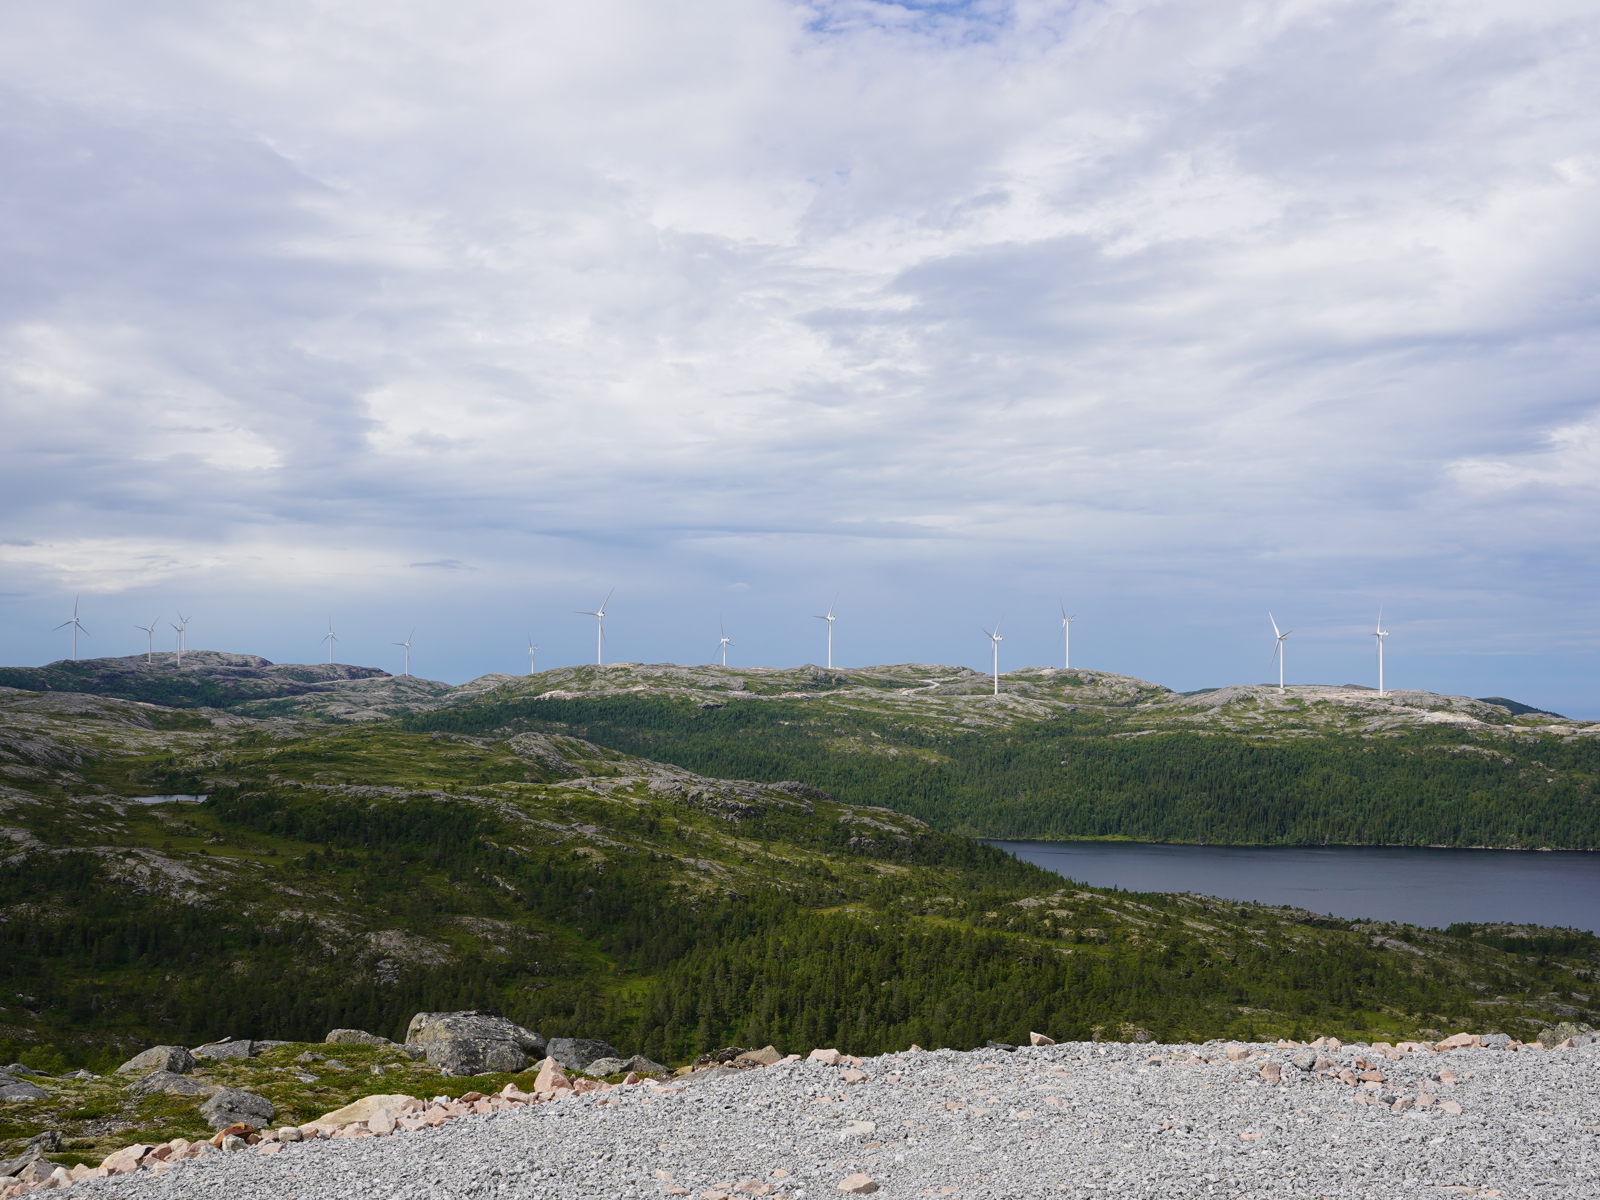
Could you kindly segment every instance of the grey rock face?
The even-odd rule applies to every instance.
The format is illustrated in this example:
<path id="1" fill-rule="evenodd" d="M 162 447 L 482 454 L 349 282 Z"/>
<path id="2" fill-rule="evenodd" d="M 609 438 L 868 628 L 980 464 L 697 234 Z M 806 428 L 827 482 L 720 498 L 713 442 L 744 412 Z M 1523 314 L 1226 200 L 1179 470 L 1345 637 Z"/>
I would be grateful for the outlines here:
<path id="1" fill-rule="evenodd" d="M 447 1038 L 426 1043 L 427 1061 L 446 1075 L 469 1076 L 495 1072 L 519 1072 L 527 1069 L 529 1058 L 515 1043 L 505 1040 L 465 1038 Z"/>
<path id="2" fill-rule="evenodd" d="M 334 1044 L 352 1044 L 382 1046 L 394 1044 L 389 1039 L 357 1029 L 334 1029 L 329 1032 L 325 1038 L 325 1043 Z"/>
<path id="3" fill-rule="evenodd" d="M 410 1044 L 424 1044 L 447 1039 L 464 1038 L 482 1040 L 511 1041 L 526 1054 L 541 1057 L 546 1054 L 546 1042 L 540 1035 L 493 1013 L 475 1010 L 415 1014 L 408 1027 L 406 1041 Z"/>
<path id="4" fill-rule="evenodd" d="M 236 1123 L 247 1123 L 260 1128 L 270 1121 L 276 1110 L 272 1102 L 261 1096 L 238 1089 L 223 1087 L 216 1089 L 210 1099 L 200 1106 L 199 1111 L 213 1129 L 221 1129 Z"/>
<path id="5" fill-rule="evenodd" d="M 622 1073 L 630 1069 L 625 1061 L 619 1058 L 602 1058 L 589 1063 L 584 1069 L 585 1073 L 597 1077 Z"/>
<path id="6" fill-rule="evenodd" d="M 199 1095 L 211 1093 L 213 1088 L 175 1072 L 157 1069 L 123 1090 L 134 1095 L 170 1094 L 181 1095 Z"/>
<path id="7" fill-rule="evenodd" d="M 255 1043 L 248 1039 L 235 1039 L 229 1041 L 214 1043 L 194 1048 L 192 1054 L 197 1058 L 204 1058 L 216 1060 L 247 1059 L 255 1053 Z"/>
<path id="8" fill-rule="evenodd" d="M 0 1101 L 21 1101 L 39 1099 L 49 1094 L 46 1090 L 24 1080 L 19 1079 L 5 1072 L 0 1072 Z"/>
<path id="9" fill-rule="evenodd" d="M 545 1053 L 556 1060 L 565 1070 L 581 1072 L 586 1071 L 589 1065 L 601 1059 L 621 1059 L 620 1055 L 616 1048 L 604 1041 L 576 1038 L 554 1038 L 549 1041 Z"/>
<path id="10" fill-rule="evenodd" d="M 1483 1035 L 1483 1043 L 1486 1048 L 1497 1049 L 1504 1049 L 1508 1047 L 1512 1039 L 1504 1033 L 1495 1033 Z"/>
<path id="11" fill-rule="evenodd" d="M 622 1069 L 626 1071 L 630 1071 L 642 1074 L 655 1074 L 664 1072 L 668 1070 L 666 1066 L 649 1059 L 641 1054 L 628 1059 Z"/>
<path id="12" fill-rule="evenodd" d="M 195 1069 L 197 1062 L 193 1054 L 186 1048 L 181 1046 L 162 1045 L 153 1047 L 135 1056 L 117 1068 L 117 1073 L 142 1074 L 155 1071 L 187 1074 Z"/>
<path id="13" fill-rule="evenodd" d="M 31 1163 L 59 1150 L 62 1135 L 57 1131 L 45 1131 L 29 1139 L 21 1153 L 9 1160 L 0 1163 L 0 1178 L 16 1175 Z"/>
<path id="14" fill-rule="evenodd" d="M 1317 1057 L 1314 1052 L 1306 1051 L 1300 1051 L 1293 1055 L 1290 1061 L 1294 1067 L 1305 1072 L 1313 1070 Z"/>

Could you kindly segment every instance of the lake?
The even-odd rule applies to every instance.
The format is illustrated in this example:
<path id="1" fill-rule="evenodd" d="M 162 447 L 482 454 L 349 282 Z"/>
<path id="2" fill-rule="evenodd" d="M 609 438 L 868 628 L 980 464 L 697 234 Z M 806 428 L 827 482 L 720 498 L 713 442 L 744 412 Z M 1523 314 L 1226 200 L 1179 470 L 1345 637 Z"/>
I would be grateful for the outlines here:
<path id="1" fill-rule="evenodd" d="M 1111 842 L 1041 842 L 992 840 L 988 843 L 1056 873 L 1090 885 L 1151 892 L 1191 892 L 1237 900 L 1291 906 L 1352 919 L 1378 919 L 1441 928 L 1456 922 L 1517 922 L 1600 931 L 1600 853 L 1367 847 L 1233 847 Z"/>

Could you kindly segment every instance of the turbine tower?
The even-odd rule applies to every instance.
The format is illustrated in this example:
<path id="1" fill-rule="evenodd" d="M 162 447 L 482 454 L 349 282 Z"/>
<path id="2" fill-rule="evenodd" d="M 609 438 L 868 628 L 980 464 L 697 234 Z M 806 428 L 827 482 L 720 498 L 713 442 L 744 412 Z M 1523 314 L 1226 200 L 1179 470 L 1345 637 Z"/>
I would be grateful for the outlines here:
<path id="1" fill-rule="evenodd" d="M 1378 680 L 1378 697 L 1386 697 L 1384 678 L 1384 639 L 1390 634 L 1382 629 L 1382 613 L 1381 608 L 1374 634 L 1377 650 Z"/>
<path id="2" fill-rule="evenodd" d="M 834 614 L 837 598 L 837 594 L 833 603 L 831 603 L 827 615 L 814 615 L 814 619 L 820 619 L 827 622 L 827 667 L 832 670 L 832 650 L 833 624 L 837 619 Z"/>
<path id="3" fill-rule="evenodd" d="M 151 626 L 147 627 L 143 627 L 135 626 L 136 629 L 147 633 L 147 663 L 153 663 L 153 635 L 154 629 L 159 621 L 159 617 L 152 620 Z"/>
<path id="4" fill-rule="evenodd" d="M 404 647 L 405 651 L 405 668 L 403 674 L 410 677 L 409 662 L 410 649 L 412 644 L 411 639 L 415 632 L 414 628 L 403 642 L 390 643 L 394 645 Z M 330 621 L 330 633 L 331 631 L 331 619 Z M 330 653 L 332 648 L 330 644 Z"/>
<path id="5" fill-rule="evenodd" d="M 722 619 L 719 618 L 719 650 L 721 654 L 722 661 L 721 665 L 727 667 L 727 649 L 731 645 L 731 641 L 726 635 Z"/>
<path id="6" fill-rule="evenodd" d="M 328 660 L 329 666 L 333 664 L 334 643 L 338 640 L 333 628 L 330 614 L 328 631 L 322 641 L 326 642 L 328 647 Z"/>
<path id="7" fill-rule="evenodd" d="M 1062 628 L 1064 639 L 1064 669 L 1070 669 L 1070 624 L 1075 620 L 1075 616 L 1066 614 L 1063 600 L 1061 607 Z"/>
<path id="8" fill-rule="evenodd" d="M 1285 694 L 1284 677 L 1284 642 L 1293 630 L 1280 632 L 1271 613 L 1269 611 L 1269 621 L 1271 622 L 1276 639 L 1273 658 L 1277 663 L 1279 670 L 1279 681 L 1278 690 L 1280 694 Z"/>
<path id="9" fill-rule="evenodd" d="M 88 637 L 88 631 L 82 626 L 78 616 L 79 604 L 79 598 L 75 595 L 74 612 L 70 620 L 55 627 L 55 631 L 70 626 L 72 630 L 72 660 L 77 662 L 78 656 L 77 636 L 81 630 Z"/>
<path id="10" fill-rule="evenodd" d="M 603 665 L 603 622 L 605 615 L 605 608 L 614 592 L 614 587 L 596 611 L 576 610 L 576 615 L 591 615 L 597 617 L 597 657 L 596 662 L 597 666 Z"/>
<path id="11" fill-rule="evenodd" d="M 535 674 L 536 652 L 538 648 L 536 644 L 532 643 L 530 634 L 528 640 L 528 650 L 530 661 L 529 676 Z"/>
<path id="12" fill-rule="evenodd" d="M 999 681 L 998 654 L 999 644 L 1003 639 L 998 632 L 1001 623 L 997 621 L 994 631 L 984 631 L 991 641 L 993 653 L 993 663 L 994 695 L 999 696 Z"/>
<path id="13" fill-rule="evenodd" d="M 186 648 L 186 626 L 192 618 L 185 617 L 179 612 L 178 617 L 178 623 L 170 626 L 175 630 L 176 656 L 176 667 L 181 668 L 182 653 Z"/>

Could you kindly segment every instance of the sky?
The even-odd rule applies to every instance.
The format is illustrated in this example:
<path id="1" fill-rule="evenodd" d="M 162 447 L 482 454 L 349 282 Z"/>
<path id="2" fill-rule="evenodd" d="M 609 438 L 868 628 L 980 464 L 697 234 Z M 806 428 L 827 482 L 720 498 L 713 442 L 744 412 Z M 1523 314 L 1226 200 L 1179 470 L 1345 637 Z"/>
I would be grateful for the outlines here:
<path id="1" fill-rule="evenodd" d="M 57 0 L 0 13 L 0 663 L 41 664 L 71 653 L 65 622 L 80 597 L 84 656 L 142 651 L 145 624 L 190 616 L 189 646 L 316 662 L 331 620 L 337 659 L 397 671 L 411 629 L 415 673 L 452 682 L 501 671 L 592 661 L 595 606 L 609 593 L 606 660 L 709 662 L 726 627 L 732 664 L 787 666 L 825 658 L 823 614 L 836 602 L 835 663 L 990 663 L 988 629 L 1000 620 L 1002 668 L 1060 662 L 1062 605 L 1073 616 L 1073 662 L 1187 689 L 1272 678 L 1270 611 L 1285 629 L 1290 682 L 1376 683 L 1372 632 L 1382 609 L 1391 686 L 1513 697 L 1572 715 L 1600 717 L 1595 500 L 1600 479 L 1600 105 L 1600 14 L 1585 0 L 818 3 L 283 0 L 277 3 Z"/>

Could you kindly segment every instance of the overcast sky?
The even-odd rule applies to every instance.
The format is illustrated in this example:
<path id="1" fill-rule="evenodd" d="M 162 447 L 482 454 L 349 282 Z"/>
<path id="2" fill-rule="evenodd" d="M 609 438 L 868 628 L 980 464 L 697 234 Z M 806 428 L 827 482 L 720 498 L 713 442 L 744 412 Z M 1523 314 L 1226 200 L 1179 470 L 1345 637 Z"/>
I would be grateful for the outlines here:
<path id="1" fill-rule="evenodd" d="M 86 656 L 143 649 L 135 624 L 192 614 L 190 645 L 314 661 L 331 615 L 341 660 L 400 669 L 396 642 L 415 626 L 414 670 L 447 681 L 526 667 L 530 634 L 544 667 L 593 658 L 592 608 L 612 589 L 609 659 L 706 662 L 726 621 L 735 664 L 788 665 L 824 657 L 822 614 L 837 594 L 837 663 L 989 662 L 982 626 L 1001 618 L 1005 667 L 1057 661 L 1061 600 L 1074 615 L 1074 661 L 1187 689 L 1269 678 L 1270 609 L 1287 629 L 1291 681 L 1375 683 L 1371 630 L 1383 606 L 1392 685 L 1514 696 L 1576 715 L 1600 716 L 1595 497 L 1600 476 L 1599 27 L 1592 0 L 1005 3 L 281 0 L 274 4 L 53 0 L 0 14 L 0 617 L 0 661 L 39 664 L 70 652 L 64 621 L 81 592 Z"/>

